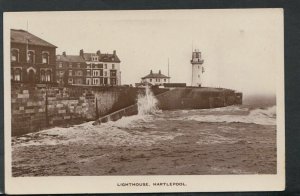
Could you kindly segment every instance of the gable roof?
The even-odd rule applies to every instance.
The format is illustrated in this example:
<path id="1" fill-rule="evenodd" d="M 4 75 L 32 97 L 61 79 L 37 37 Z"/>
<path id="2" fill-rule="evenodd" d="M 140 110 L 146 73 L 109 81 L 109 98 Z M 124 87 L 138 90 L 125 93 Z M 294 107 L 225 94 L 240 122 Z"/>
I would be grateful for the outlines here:
<path id="1" fill-rule="evenodd" d="M 56 55 L 56 59 L 57 61 L 68 62 L 85 62 L 84 58 L 78 55 Z"/>
<path id="2" fill-rule="evenodd" d="M 16 43 L 27 44 L 27 39 L 29 45 L 36 45 L 50 47 L 57 48 L 56 46 L 34 35 L 24 30 L 21 30 L 11 29 L 11 38 L 10 38 L 12 43 Z"/>
<path id="3" fill-rule="evenodd" d="M 151 73 L 149 74 L 144 77 L 142 77 L 142 79 L 151 78 L 171 78 L 160 73 Z"/>

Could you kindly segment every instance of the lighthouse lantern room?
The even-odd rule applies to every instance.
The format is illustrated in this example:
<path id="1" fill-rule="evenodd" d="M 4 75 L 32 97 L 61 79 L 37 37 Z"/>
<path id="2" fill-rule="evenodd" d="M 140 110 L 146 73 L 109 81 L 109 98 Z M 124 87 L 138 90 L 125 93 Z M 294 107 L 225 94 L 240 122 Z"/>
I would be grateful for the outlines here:
<path id="1" fill-rule="evenodd" d="M 201 51 L 200 53 L 198 49 L 195 49 L 192 53 L 192 58 L 191 62 L 192 66 L 192 81 L 191 85 L 194 86 L 201 87 L 202 83 L 202 78 L 204 71 L 203 63 L 204 61 L 201 56 Z"/>

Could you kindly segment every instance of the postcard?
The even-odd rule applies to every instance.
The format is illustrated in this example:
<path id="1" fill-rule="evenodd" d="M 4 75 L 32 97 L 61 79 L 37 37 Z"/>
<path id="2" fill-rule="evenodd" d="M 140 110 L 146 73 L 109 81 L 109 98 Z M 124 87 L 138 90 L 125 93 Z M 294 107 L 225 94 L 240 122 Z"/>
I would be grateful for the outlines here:
<path id="1" fill-rule="evenodd" d="M 243 191 L 278 191 L 285 190 L 284 51 L 283 9 L 196 9 L 190 10 L 62 11 L 20 12 L 4 12 L 4 38 L 5 156 L 5 184 L 6 194 L 92 193 L 196 192 Z"/>

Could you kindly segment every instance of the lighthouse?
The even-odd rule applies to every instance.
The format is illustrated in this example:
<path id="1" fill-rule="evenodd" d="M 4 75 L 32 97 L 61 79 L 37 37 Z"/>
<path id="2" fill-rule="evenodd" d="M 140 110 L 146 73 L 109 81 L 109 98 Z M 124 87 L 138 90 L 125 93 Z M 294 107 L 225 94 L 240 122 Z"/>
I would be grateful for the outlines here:
<path id="1" fill-rule="evenodd" d="M 202 83 L 202 78 L 204 71 L 203 63 L 204 61 L 201 56 L 201 51 L 200 53 L 198 49 L 195 49 L 192 53 L 192 57 L 191 61 L 192 67 L 192 81 L 191 85 L 194 86 L 201 87 Z"/>

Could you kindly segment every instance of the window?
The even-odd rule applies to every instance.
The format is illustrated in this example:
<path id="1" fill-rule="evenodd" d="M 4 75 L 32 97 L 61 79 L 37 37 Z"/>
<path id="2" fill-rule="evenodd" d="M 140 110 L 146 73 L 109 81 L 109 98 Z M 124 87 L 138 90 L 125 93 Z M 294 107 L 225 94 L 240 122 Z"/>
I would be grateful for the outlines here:
<path id="1" fill-rule="evenodd" d="M 62 71 L 60 71 L 60 76 L 63 76 L 64 74 L 64 72 Z"/>
<path id="2" fill-rule="evenodd" d="M 72 76 L 72 70 L 69 70 L 69 76 Z"/>
<path id="3" fill-rule="evenodd" d="M 115 78 L 111 78 L 110 84 L 113 85 L 117 84 L 116 83 L 116 79 Z"/>
<path id="4" fill-rule="evenodd" d="M 150 77 L 150 82 L 152 82 L 152 79 Z"/>
<path id="5" fill-rule="evenodd" d="M 77 67 L 80 68 L 80 63 L 77 63 Z"/>
<path id="6" fill-rule="evenodd" d="M 89 70 L 87 70 L 87 76 L 90 76 L 91 75 L 91 71 Z"/>
<path id="7" fill-rule="evenodd" d="M 92 61 L 98 61 L 98 56 L 92 56 Z"/>
<path id="8" fill-rule="evenodd" d="M 62 68 L 63 67 L 62 62 L 59 62 L 59 68 Z"/>
<path id="9" fill-rule="evenodd" d="M 99 64 L 99 68 L 103 69 L 101 68 L 103 68 L 103 64 Z"/>
<path id="10" fill-rule="evenodd" d="M 17 49 L 12 49 L 11 54 L 11 61 L 14 62 L 18 62 L 19 60 L 19 50 Z"/>
<path id="11" fill-rule="evenodd" d="M 164 82 L 166 82 L 166 79 L 164 79 Z"/>
<path id="12" fill-rule="evenodd" d="M 90 69 L 90 65 L 87 65 L 87 69 Z"/>
<path id="13" fill-rule="evenodd" d="M 75 78 L 75 84 L 82 84 L 83 82 L 81 78 L 77 78 L 76 80 Z"/>
<path id="14" fill-rule="evenodd" d="M 72 63 L 69 63 L 69 68 L 72 68 Z"/>
<path id="15" fill-rule="evenodd" d="M 116 71 L 115 70 L 111 70 L 110 73 L 111 77 L 116 77 Z"/>
<path id="16" fill-rule="evenodd" d="M 86 82 L 87 85 L 90 85 L 91 82 L 90 79 L 87 79 Z"/>
<path id="17" fill-rule="evenodd" d="M 105 85 L 108 84 L 108 79 L 106 78 L 104 78 L 104 83 Z"/>
<path id="18" fill-rule="evenodd" d="M 44 70 L 41 70 L 40 75 L 40 79 L 42 82 L 46 81 L 46 75 Z"/>
<path id="19" fill-rule="evenodd" d="M 200 69 L 199 65 L 198 68 L 199 69 Z"/>
<path id="20" fill-rule="evenodd" d="M 93 79 L 93 84 L 96 85 L 94 84 L 99 84 L 98 80 L 99 81 L 98 79 Z"/>
<path id="21" fill-rule="evenodd" d="M 99 76 L 99 71 L 97 70 L 93 70 L 93 76 Z"/>
<path id="22" fill-rule="evenodd" d="M 12 78 L 16 81 L 21 81 L 21 69 L 16 69 L 14 72 L 14 78 Z"/>
<path id="23" fill-rule="evenodd" d="M 45 76 L 46 82 L 50 82 L 51 80 L 51 72 L 52 71 L 48 70 L 46 72 L 46 78 Z"/>
<path id="24" fill-rule="evenodd" d="M 45 64 L 49 64 L 49 56 L 48 52 L 43 52 L 42 55 L 42 63 Z"/>
<path id="25" fill-rule="evenodd" d="M 82 76 L 83 75 L 82 71 L 77 71 L 76 74 L 78 76 Z"/>
<path id="26" fill-rule="evenodd" d="M 34 63 L 34 55 L 35 57 L 34 51 L 28 51 L 27 56 L 27 62 L 30 63 Z"/>
<path id="27" fill-rule="evenodd" d="M 104 71 L 104 76 L 107 76 L 107 71 Z"/>
<path id="28" fill-rule="evenodd" d="M 104 69 L 107 69 L 107 64 L 104 64 Z"/>
<path id="29" fill-rule="evenodd" d="M 115 65 L 113 63 L 112 65 L 112 69 L 115 69 Z"/>
<path id="30" fill-rule="evenodd" d="M 73 83 L 73 79 L 71 78 L 69 78 L 68 81 L 69 84 L 72 84 Z"/>

